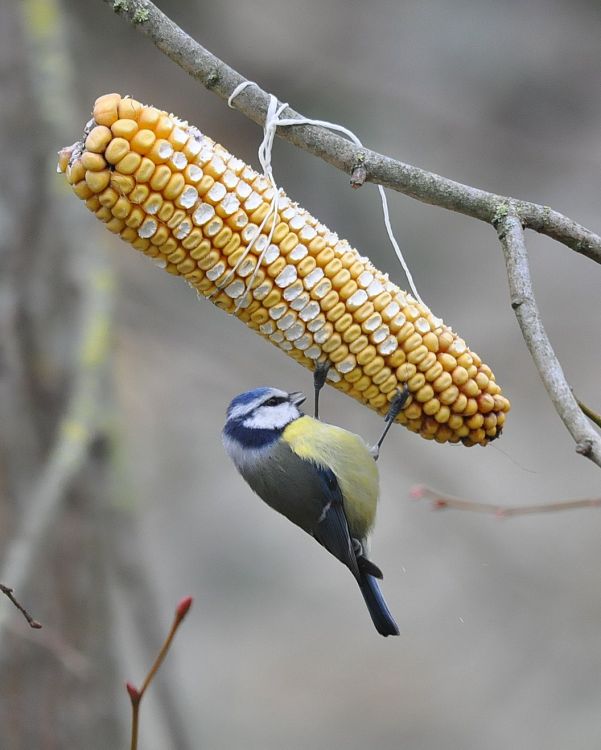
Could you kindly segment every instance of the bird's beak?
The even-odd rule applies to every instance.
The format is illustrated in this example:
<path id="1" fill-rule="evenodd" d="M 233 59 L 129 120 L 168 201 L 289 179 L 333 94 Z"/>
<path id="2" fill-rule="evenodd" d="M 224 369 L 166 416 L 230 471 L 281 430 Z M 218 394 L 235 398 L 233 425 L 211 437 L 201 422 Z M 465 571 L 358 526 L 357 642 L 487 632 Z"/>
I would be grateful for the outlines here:
<path id="1" fill-rule="evenodd" d="M 298 406 L 302 404 L 306 400 L 306 396 L 301 392 L 293 392 L 289 394 L 289 400 L 293 405 Z"/>

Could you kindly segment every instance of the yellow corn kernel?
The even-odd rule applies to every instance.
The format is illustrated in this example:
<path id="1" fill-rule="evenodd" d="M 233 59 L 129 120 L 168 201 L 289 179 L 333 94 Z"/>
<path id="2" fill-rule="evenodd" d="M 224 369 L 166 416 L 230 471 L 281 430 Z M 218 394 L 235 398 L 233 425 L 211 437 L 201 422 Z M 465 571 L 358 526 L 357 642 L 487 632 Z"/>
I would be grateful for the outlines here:
<path id="1" fill-rule="evenodd" d="M 433 367 L 436 362 L 436 355 L 432 352 L 428 352 L 424 358 L 419 362 L 419 370 L 425 373 L 429 371 Z M 442 367 L 441 370 L 442 373 Z"/>
<path id="2" fill-rule="evenodd" d="M 96 101 L 94 107 L 94 119 L 97 124 L 110 127 L 119 117 L 118 106 L 122 99 L 120 95 L 116 93 L 112 93 L 99 97 Z"/>
<path id="3" fill-rule="evenodd" d="M 139 153 L 129 152 L 116 164 L 116 169 L 119 173 L 127 175 L 132 175 L 141 165 L 142 158 Z"/>
<path id="4" fill-rule="evenodd" d="M 176 198 L 183 190 L 185 186 L 185 181 L 184 176 L 180 173 L 175 173 L 170 178 L 162 191 L 165 198 L 172 200 Z"/>
<path id="5" fill-rule="evenodd" d="M 104 151 L 104 156 L 109 163 L 115 165 L 130 151 L 130 145 L 128 141 L 122 138 L 113 138 Z"/>
<path id="6" fill-rule="evenodd" d="M 84 179 L 72 186 L 73 191 L 77 196 L 83 200 L 86 200 L 92 196 L 93 192 Z"/>
<path id="7" fill-rule="evenodd" d="M 136 182 L 136 185 L 129 195 L 130 200 L 134 203 L 139 204 L 144 203 L 148 197 L 150 192 L 148 186 L 144 184 Z"/>
<path id="8" fill-rule="evenodd" d="M 98 197 L 99 202 L 101 205 L 109 208 L 112 207 L 119 197 L 119 194 L 111 187 L 107 187 Z"/>
<path id="9" fill-rule="evenodd" d="M 434 391 L 430 385 L 422 385 L 416 393 L 416 398 L 419 402 L 424 403 L 428 402 L 434 399 Z M 415 376 L 416 377 L 421 376 L 423 379 L 423 375 L 421 373 Z"/>
<path id="10" fill-rule="evenodd" d="M 469 378 L 461 387 L 461 389 L 464 394 L 469 397 L 476 397 L 480 393 L 480 389 L 477 384 L 476 380 Z"/>
<path id="11" fill-rule="evenodd" d="M 362 351 L 367 347 L 369 342 L 366 336 L 361 335 L 352 342 L 349 347 L 350 350 L 353 354 L 357 354 Z"/>
<path id="12" fill-rule="evenodd" d="M 72 164 L 70 162 L 67 168 L 67 172 L 66 172 L 68 181 L 72 185 L 76 184 L 84 179 L 86 171 L 81 162 L 81 159 L 78 160 Z"/>
<path id="13" fill-rule="evenodd" d="M 416 366 L 410 363 L 405 363 L 398 367 L 396 371 L 397 377 L 400 383 L 407 383 L 416 373 Z"/>
<path id="14" fill-rule="evenodd" d="M 103 153 L 113 137 L 111 130 L 107 127 L 103 125 L 98 125 L 89 132 L 84 143 L 86 151 L 94 153 Z"/>
<path id="15" fill-rule="evenodd" d="M 136 206 L 130 212 L 126 220 L 126 223 L 129 228 L 137 229 L 141 226 L 145 218 L 145 213 L 140 207 Z"/>
<path id="16" fill-rule="evenodd" d="M 138 125 L 134 120 L 128 119 L 119 119 L 111 125 L 111 131 L 114 136 L 123 138 L 130 141 L 138 131 Z"/>
<path id="17" fill-rule="evenodd" d="M 149 181 L 153 175 L 156 166 L 154 162 L 150 159 L 144 156 L 141 160 L 140 165 L 134 174 L 134 177 L 137 183 L 145 183 Z"/>
<path id="18" fill-rule="evenodd" d="M 121 98 L 118 104 L 118 112 L 119 118 L 136 121 L 144 107 L 141 103 L 129 97 Z"/>
<path id="19" fill-rule="evenodd" d="M 105 159 L 100 154 L 86 151 L 81 155 L 81 162 L 84 168 L 89 171 L 103 171 L 107 166 Z"/>
<path id="20" fill-rule="evenodd" d="M 139 128 L 148 128 L 154 132 L 163 113 L 159 110 L 153 107 L 144 106 L 140 112 L 138 119 Z"/>
<path id="21" fill-rule="evenodd" d="M 234 314 L 306 367 L 323 358 L 331 360 L 330 383 L 383 414 L 396 391 L 406 385 L 412 396 L 397 421 L 430 441 L 484 445 L 499 435 L 510 407 L 488 366 L 456 334 L 413 297 L 394 286 L 370 262 L 283 195 L 276 215 L 270 214 L 273 191 L 268 180 L 230 155 L 224 148 L 173 116 L 114 93 L 98 98 L 84 142 L 59 151 L 59 167 L 76 193 L 106 226 L 137 249 L 161 262 L 168 273 L 180 276 L 224 310 Z"/>
<path id="22" fill-rule="evenodd" d="M 156 191 L 162 191 L 169 181 L 171 177 L 171 170 L 166 165 L 162 164 L 155 168 L 149 183 L 151 188 Z"/>
<path id="23" fill-rule="evenodd" d="M 428 354 L 428 350 L 425 345 L 421 344 L 407 354 L 407 361 L 413 364 L 418 365 L 426 358 Z"/>
<path id="24" fill-rule="evenodd" d="M 110 185 L 119 193 L 122 194 L 129 194 L 133 190 L 136 185 L 133 177 L 116 172 L 111 173 Z"/>
<path id="25" fill-rule="evenodd" d="M 107 170 L 102 172 L 92 171 L 87 172 L 85 178 L 86 183 L 93 193 L 100 193 L 106 189 L 110 182 L 110 172 Z"/>

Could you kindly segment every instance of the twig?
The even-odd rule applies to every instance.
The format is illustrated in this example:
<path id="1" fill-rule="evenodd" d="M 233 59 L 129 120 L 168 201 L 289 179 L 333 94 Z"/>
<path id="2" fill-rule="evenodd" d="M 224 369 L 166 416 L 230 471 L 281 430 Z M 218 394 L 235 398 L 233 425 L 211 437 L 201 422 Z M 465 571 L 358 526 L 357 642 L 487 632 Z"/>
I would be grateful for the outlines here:
<path id="1" fill-rule="evenodd" d="M 169 632 L 159 651 L 155 660 L 142 684 L 141 688 L 137 688 L 130 682 L 126 682 L 126 688 L 129 696 L 132 708 L 132 722 L 130 750 L 137 750 L 138 745 L 139 717 L 140 706 L 144 695 L 150 684 L 156 675 L 166 656 L 179 627 L 187 614 L 192 604 L 192 597 L 186 597 L 180 601 L 176 609 L 175 615 Z"/>
<path id="2" fill-rule="evenodd" d="M 105 544 L 110 562 L 108 587 L 113 611 L 123 613 L 128 619 L 127 628 L 136 634 L 138 647 L 132 651 L 123 639 L 115 639 L 115 658 L 117 662 L 141 672 L 143 667 L 139 667 L 139 655 L 154 653 L 155 646 L 163 640 L 164 635 L 159 615 L 160 611 L 155 582 L 139 549 L 138 519 L 136 511 L 138 500 L 131 488 L 128 473 L 121 468 L 116 475 L 117 482 L 113 487 L 113 500 L 111 514 L 115 516 L 103 529 L 106 536 Z M 164 733 L 164 743 L 179 750 L 190 750 L 197 745 L 190 737 L 183 719 L 183 705 L 174 686 L 174 675 L 168 672 L 154 685 L 155 705 L 153 720 L 155 726 L 159 725 Z M 121 430 L 117 427 L 112 433 L 111 457 L 118 464 L 123 458 L 118 455 L 123 451 Z"/>
<path id="3" fill-rule="evenodd" d="M 510 290 L 511 304 L 519 323 L 524 338 L 546 389 L 559 415 L 576 443 L 576 451 L 594 462 L 601 467 L 601 438 L 591 426 L 574 396 L 545 331 L 534 295 L 530 273 L 523 229 L 519 216 L 510 204 L 496 220 L 497 231 L 504 253 Z"/>
<path id="4" fill-rule="evenodd" d="M 0 583 L 0 591 L 6 595 L 14 605 L 22 614 L 31 628 L 36 629 L 42 628 L 42 625 L 38 621 L 34 619 L 24 606 L 18 601 L 14 595 L 14 590 Z"/>
<path id="5" fill-rule="evenodd" d="M 577 399 L 578 405 L 584 414 L 594 423 L 601 428 L 601 415 L 594 411 L 589 407 L 581 401 Z"/>
<path id="6" fill-rule="evenodd" d="M 410 496 L 415 499 L 429 499 L 432 503 L 432 507 L 436 510 L 453 509 L 493 515 L 502 518 L 525 515 L 536 514 L 595 507 L 601 507 L 601 498 L 571 500 L 535 505 L 512 506 L 465 500 L 441 493 L 429 487 L 422 485 L 411 488 Z"/>
<path id="7" fill-rule="evenodd" d="M 442 207 L 493 224 L 501 207 L 511 202 L 525 227 L 546 235 L 601 264 L 601 237 L 571 219 L 548 207 L 526 201 L 520 201 L 462 184 L 365 148 L 359 148 L 341 136 L 321 127 L 310 125 L 279 127 L 276 134 L 350 175 L 360 163 L 365 170 L 365 180 L 388 187 L 425 203 Z M 162 52 L 205 87 L 227 101 L 233 91 L 245 78 L 193 39 L 149 0 L 101 0 L 150 39 Z M 263 125 L 269 101 L 269 94 L 257 86 L 248 86 L 236 99 L 236 108 L 255 123 Z M 288 107 L 281 115 L 285 118 L 300 118 L 298 113 Z"/>

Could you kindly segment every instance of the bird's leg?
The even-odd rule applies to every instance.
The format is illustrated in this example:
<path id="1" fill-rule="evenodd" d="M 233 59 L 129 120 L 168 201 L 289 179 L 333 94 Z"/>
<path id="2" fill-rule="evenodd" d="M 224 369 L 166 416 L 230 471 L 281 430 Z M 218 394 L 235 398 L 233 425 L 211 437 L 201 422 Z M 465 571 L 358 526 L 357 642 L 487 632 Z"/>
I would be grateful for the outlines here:
<path id="1" fill-rule="evenodd" d="M 389 409 L 385 418 L 385 427 L 380 438 L 376 444 L 372 449 L 372 454 L 376 462 L 378 460 L 381 446 L 392 424 L 400 412 L 404 407 L 410 395 L 410 391 L 405 383 L 402 390 L 397 392 L 395 396 L 390 403 Z"/>
<path id="2" fill-rule="evenodd" d="M 314 415 L 315 419 L 319 419 L 319 394 L 325 383 L 331 364 L 328 360 L 324 360 L 316 363 L 313 376 L 314 384 Z"/>

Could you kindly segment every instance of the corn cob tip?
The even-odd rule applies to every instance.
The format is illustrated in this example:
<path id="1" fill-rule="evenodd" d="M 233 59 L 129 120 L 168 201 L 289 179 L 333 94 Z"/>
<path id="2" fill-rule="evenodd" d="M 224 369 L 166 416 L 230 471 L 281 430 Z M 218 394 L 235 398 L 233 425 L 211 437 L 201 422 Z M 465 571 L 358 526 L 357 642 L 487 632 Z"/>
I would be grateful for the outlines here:
<path id="1" fill-rule="evenodd" d="M 97 98 L 82 141 L 59 151 L 58 166 L 77 196 L 111 230 L 170 273 L 181 276 L 200 293 L 237 318 L 311 370 L 318 359 L 329 359 L 333 364 L 328 379 L 336 387 L 384 415 L 397 389 L 407 384 L 412 396 L 396 421 L 425 438 L 443 442 L 485 445 L 500 435 L 510 406 L 489 367 L 447 326 L 425 306 L 400 289 L 348 244 L 280 191 L 277 210 L 273 213 L 274 190 L 266 179 L 193 126 L 152 106 L 112 93 Z"/>

